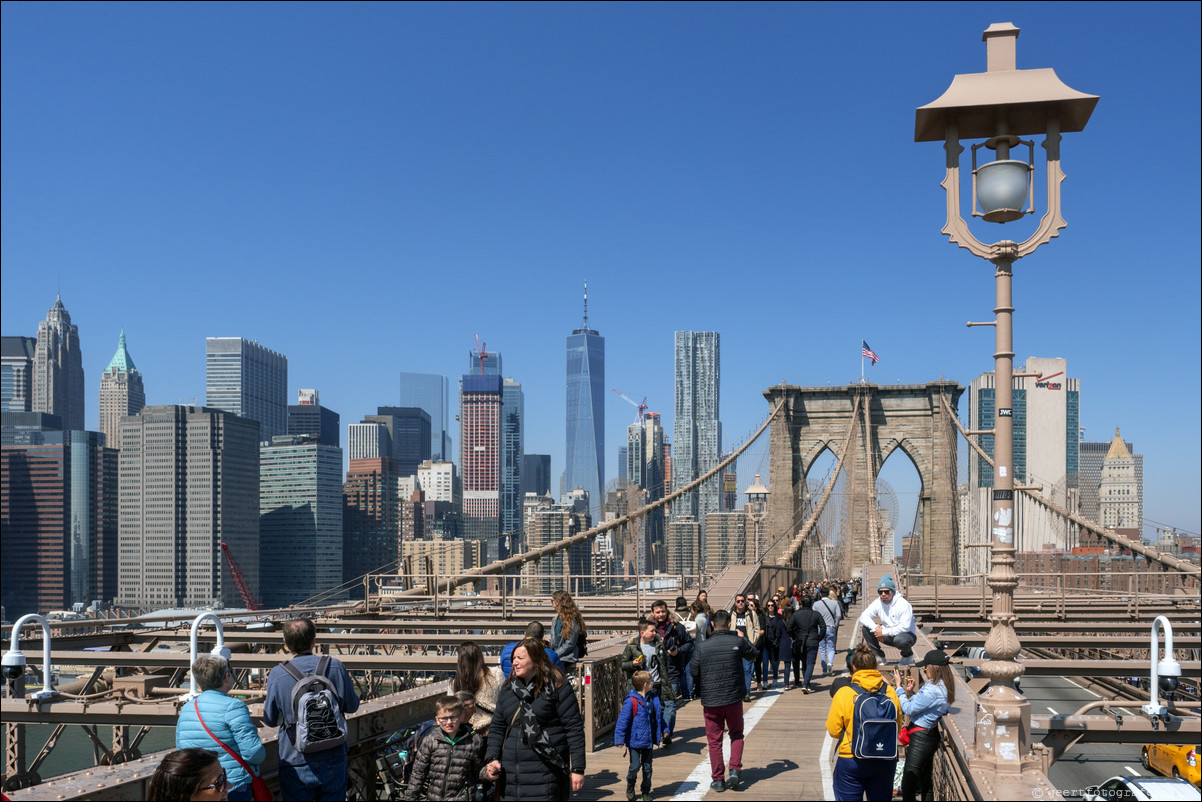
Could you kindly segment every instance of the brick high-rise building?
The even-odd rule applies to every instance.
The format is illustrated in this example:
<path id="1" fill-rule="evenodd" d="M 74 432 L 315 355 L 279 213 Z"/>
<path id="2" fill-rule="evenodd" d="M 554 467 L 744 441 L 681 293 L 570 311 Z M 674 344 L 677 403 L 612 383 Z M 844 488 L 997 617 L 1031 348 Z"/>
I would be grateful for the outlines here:
<path id="1" fill-rule="evenodd" d="M 124 330 L 122 330 L 116 352 L 101 377 L 99 397 L 100 417 L 100 431 L 105 435 L 108 447 L 119 448 L 119 422 L 124 417 L 137 414 L 145 407 L 146 401 L 142 377 L 128 352 Z"/>
<path id="2" fill-rule="evenodd" d="M 397 494 L 398 485 L 395 461 L 390 456 L 371 459 L 351 459 L 343 489 L 343 579 L 346 583 L 360 578 L 367 573 L 393 567 L 398 558 L 399 532 Z M 361 585 L 351 585 L 351 593 L 361 598 Z"/>
<path id="3" fill-rule="evenodd" d="M 37 341 L 33 363 L 32 388 L 32 411 L 61 416 L 64 430 L 85 430 L 85 384 L 78 328 L 73 323 L 59 296 L 49 311 L 45 320 L 39 323 Z"/>
<path id="4" fill-rule="evenodd" d="M 460 475 L 462 487 L 463 535 L 466 539 L 484 542 L 486 563 L 503 557 L 500 539 L 501 458 L 502 378 L 494 374 L 468 374 L 461 377 L 460 414 Z"/>
<path id="5" fill-rule="evenodd" d="M 0 541 L 4 556 L 0 594 L 9 618 L 50 609 L 70 609 L 73 604 L 112 600 L 117 595 L 117 450 L 105 447 L 103 438 L 98 432 L 78 431 L 43 431 L 40 445 L 3 446 L 0 459 Z"/>
<path id="6" fill-rule="evenodd" d="M 220 546 L 226 542 L 253 596 L 260 599 L 259 487 L 259 423 L 221 410 L 195 406 L 166 405 L 145 407 L 138 415 L 124 418 L 120 422 L 119 491 L 119 558 L 118 603 L 127 606 L 157 608 L 187 606 L 243 607 L 243 602 Z"/>

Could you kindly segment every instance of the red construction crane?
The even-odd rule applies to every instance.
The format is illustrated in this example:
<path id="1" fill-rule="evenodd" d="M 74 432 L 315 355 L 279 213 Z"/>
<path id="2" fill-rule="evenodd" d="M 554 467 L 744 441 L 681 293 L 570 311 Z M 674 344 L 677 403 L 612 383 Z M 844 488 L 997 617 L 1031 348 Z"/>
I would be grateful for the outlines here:
<path id="1" fill-rule="evenodd" d="M 613 388 L 610 389 L 622 398 L 637 408 L 638 412 L 637 422 L 642 423 L 647 408 L 645 395 L 642 402 L 635 402 L 630 396 L 623 392 Z"/>
<path id="2" fill-rule="evenodd" d="M 480 373 L 483 374 L 485 369 L 485 362 L 488 355 L 486 348 L 486 343 L 482 342 L 478 335 L 474 335 L 476 346 L 479 359 Z"/>
<path id="3" fill-rule="evenodd" d="M 241 596 L 244 603 L 248 610 L 253 611 L 260 609 L 261 605 L 256 602 L 247 585 L 244 576 L 233 557 L 227 544 L 223 541 L 220 546 L 225 558 L 229 565 L 234 582 Z"/>

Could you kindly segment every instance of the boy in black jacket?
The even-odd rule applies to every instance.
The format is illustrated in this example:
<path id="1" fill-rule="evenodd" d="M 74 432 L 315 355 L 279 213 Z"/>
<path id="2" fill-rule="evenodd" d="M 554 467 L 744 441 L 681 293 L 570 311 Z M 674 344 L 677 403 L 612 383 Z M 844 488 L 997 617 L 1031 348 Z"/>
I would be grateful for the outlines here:
<path id="1" fill-rule="evenodd" d="M 403 799 L 408 800 L 469 800 L 473 798 L 473 790 L 481 775 L 485 745 L 483 738 L 465 721 L 463 704 L 456 696 L 447 696 L 436 700 L 436 729 L 430 730 L 419 742 L 410 779 Z"/>

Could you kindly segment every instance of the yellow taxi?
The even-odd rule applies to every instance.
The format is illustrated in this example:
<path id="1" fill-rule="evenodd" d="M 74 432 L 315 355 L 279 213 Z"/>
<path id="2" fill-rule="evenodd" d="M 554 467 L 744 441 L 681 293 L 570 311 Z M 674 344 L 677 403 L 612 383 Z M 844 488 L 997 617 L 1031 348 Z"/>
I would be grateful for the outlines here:
<path id="1" fill-rule="evenodd" d="M 1199 765 L 1198 756 L 1199 747 L 1186 745 L 1167 745 L 1147 744 L 1142 749 L 1141 762 L 1145 769 L 1153 770 L 1166 776 L 1184 779 L 1198 787 L 1202 778 L 1202 769 Z"/>

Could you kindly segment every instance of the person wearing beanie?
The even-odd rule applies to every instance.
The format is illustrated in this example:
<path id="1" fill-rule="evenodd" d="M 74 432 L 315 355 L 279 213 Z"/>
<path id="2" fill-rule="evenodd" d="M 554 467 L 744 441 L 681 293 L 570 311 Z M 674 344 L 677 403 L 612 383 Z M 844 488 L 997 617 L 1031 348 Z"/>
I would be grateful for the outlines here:
<path id="1" fill-rule="evenodd" d="M 858 621 L 863 641 L 876 655 L 879 661 L 884 662 L 885 656 L 881 644 L 890 645 L 900 650 L 902 656 L 898 663 L 900 667 L 914 664 L 913 648 L 917 640 L 917 632 L 911 605 L 897 590 L 891 574 L 884 574 L 878 584 L 877 598 L 865 608 Z"/>

